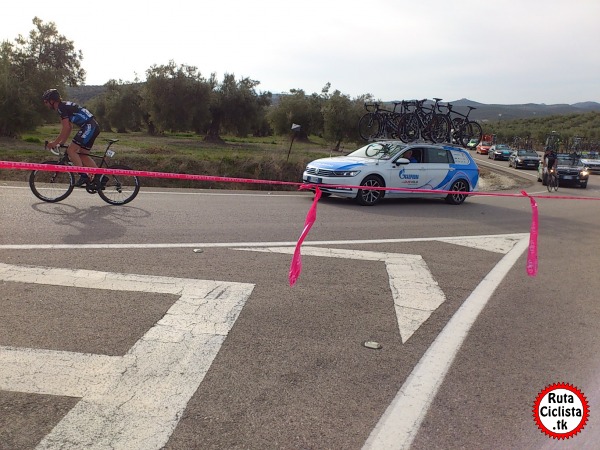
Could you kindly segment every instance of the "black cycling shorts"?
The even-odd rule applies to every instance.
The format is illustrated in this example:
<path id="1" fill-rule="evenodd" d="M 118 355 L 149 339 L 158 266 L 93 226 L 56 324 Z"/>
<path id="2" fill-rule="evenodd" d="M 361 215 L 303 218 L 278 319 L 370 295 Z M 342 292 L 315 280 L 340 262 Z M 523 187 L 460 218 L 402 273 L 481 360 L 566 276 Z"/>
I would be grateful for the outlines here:
<path id="1" fill-rule="evenodd" d="M 91 120 L 85 123 L 75 135 L 72 141 L 83 149 L 87 150 L 91 150 L 92 147 L 96 138 L 100 132 L 99 124 L 93 118 Z"/>

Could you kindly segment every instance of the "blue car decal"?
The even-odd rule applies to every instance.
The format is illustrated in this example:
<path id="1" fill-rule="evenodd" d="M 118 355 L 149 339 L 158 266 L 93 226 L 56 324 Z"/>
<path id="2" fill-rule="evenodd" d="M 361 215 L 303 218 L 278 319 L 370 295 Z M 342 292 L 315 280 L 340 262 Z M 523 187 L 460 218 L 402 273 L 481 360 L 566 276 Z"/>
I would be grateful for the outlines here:
<path id="1" fill-rule="evenodd" d="M 404 169 L 403 169 L 399 171 L 399 178 L 402 179 L 418 180 L 419 178 L 419 174 L 408 173 L 404 173 L 407 171 Z"/>

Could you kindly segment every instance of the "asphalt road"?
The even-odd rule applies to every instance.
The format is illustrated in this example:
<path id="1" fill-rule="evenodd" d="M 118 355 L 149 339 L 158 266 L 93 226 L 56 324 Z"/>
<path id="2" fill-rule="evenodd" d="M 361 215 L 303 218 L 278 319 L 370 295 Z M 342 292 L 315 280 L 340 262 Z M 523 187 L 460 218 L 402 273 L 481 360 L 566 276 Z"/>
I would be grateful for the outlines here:
<path id="1" fill-rule="evenodd" d="M 312 201 L 311 194 L 144 189 L 131 205 L 115 208 L 79 190 L 59 205 L 39 202 L 23 183 L 0 183 L 0 312 L 0 449 L 58 448 L 189 449 L 315 449 L 405 448 L 422 449 L 595 449 L 600 441 L 600 307 L 598 303 L 598 201 L 549 198 L 533 172 L 517 171 L 532 180 L 526 191 L 539 194 L 538 276 L 527 276 L 527 251 L 532 213 L 527 197 L 472 197 L 458 207 L 435 200 L 390 200 L 374 207 L 361 207 L 348 200 L 329 198 L 319 202 L 316 222 L 303 246 L 303 272 L 293 288 L 288 283 L 291 255 Z M 574 384 L 588 397 L 591 415 L 585 429 L 567 441 L 553 440 L 538 429 L 532 414 L 533 402 L 544 387 L 559 382 Z M 593 176 L 586 190 L 561 188 L 557 195 L 600 198 L 600 176 Z M 381 348 L 368 348 L 364 342 L 376 342 Z M 482 164 L 508 165 L 480 159 Z"/>

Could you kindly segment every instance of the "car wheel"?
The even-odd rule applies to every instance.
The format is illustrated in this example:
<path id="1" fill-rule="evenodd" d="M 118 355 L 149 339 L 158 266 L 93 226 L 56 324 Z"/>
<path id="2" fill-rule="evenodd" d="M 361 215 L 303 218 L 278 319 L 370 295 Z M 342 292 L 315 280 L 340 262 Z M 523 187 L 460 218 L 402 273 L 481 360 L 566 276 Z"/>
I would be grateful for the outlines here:
<path id="1" fill-rule="evenodd" d="M 463 179 L 459 179 L 454 182 L 449 190 L 454 191 L 469 192 L 469 185 L 467 181 Z M 464 202 L 467 196 L 463 194 L 448 194 L 445 200 L 449 203 L 454 205 L 458 205 Z"/>
<path id="2" fill-rule="evenodd" d="M 584 189 L 587 188 L 587 179 L 586 181 L 582 183 L 581 182 L 579 186 Z"/>
<path id="3" fill-rule="evenodd" d="M 385 192 L 382 190 L 377 190 L 373 189 L 363 190 L 362 189 L 357 192 L 356 201 L 360 204 L 364 206 L 372 206 L 379 202 L 380 200 L 384 198 Z M 377 187 L 384 187 L 383 180 L 379 177 L 375 175 L 369 175 L 361 182 L 360 186 Z"/>

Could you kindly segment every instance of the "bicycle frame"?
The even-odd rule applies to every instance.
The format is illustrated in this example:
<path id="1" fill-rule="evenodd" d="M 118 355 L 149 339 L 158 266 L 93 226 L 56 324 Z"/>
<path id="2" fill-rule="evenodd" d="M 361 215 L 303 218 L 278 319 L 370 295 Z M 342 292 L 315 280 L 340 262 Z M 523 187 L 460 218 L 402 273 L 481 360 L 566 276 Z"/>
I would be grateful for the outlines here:
<path id="1" fill-rule="evenodd" d="M 107 161 L 107 157 L 112 157 L 115 153 L 109 148 L 116 142 L 118 142 L 118 139 L 109 139 L 103 155 L 91 153 L 91 152 L 87 155 L 96 160 L 99 160 L 98 168 L 107 167 L 108 165 Z M 58 164 L 69 165 L 71 161 L 67 153 L 68 147 L 67 145 L 62 145 L 58 147 L 64 149 L 62 156 L 59 151 L 58 157 L 59 155 Z M 45 143 L 45 148 L 48 149 L 48 140 Z"/>

